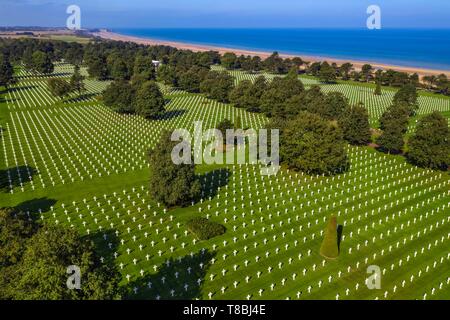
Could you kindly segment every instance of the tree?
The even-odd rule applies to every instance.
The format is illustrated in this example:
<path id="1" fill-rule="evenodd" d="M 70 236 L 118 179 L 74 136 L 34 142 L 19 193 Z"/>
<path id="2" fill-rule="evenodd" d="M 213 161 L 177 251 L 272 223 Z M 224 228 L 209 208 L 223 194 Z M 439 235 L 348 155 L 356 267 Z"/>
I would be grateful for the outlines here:
<path id="1" fill-rule="evenodd" d="M 320 67 L 320 70 L 318 76 L 321 81 L 326 83 L 330 83 L 335 82 L 336 78 L 336 71 L 333 67 L 329 65 L 329 63 L 325 61 L 325 63 L 324 61 Z"/>
<path id="2" fill-rule="evenodd" d="M 287 105 L 287 101 L 294 96 L 300 94 L 304 91 L 304 87 L 302 82 L 298 78 L 294 78 L 288 77 L 282 78 L 276 77 L 268 84 L 267 88 L 262 95 L 260 101 L 260 105 L 261 109 L 267 116 L 286 117 L 288 116 Z"/>
<path id="3" fill-rule="evenodd" d="M 115 80 L 127 80 L 130 78 L 127 65 L 123 59 L 121 58 L 115 58 L 111 63 L 111 77 Z"/>
<path id="4" fill-rule="evenodd" d="M 423 81 L 428 84 L 428 90 L 432 90 L 436 84 L 437 78 L 435 75 L 431 75 L 429 76 L 425 76 L 423 77 Z"/>
<path id="5" fill-rule="evenodd" d="M 0 299 L 27 300 L 48 300 L 91 299 L 99 300 L 104 299 L 121 299 L 121 292 L 119 288 L 120 275 L 115 268 L 101 263 L 99 258 L 95 252 L 93 241 L 80 237 L 75 230 L 54 226 L 45 226 L 41 227 L 34 222 L 21 212 L 11 209 L 0 209 Z M 67 286 L 67 268 L 72 265 L 79 266 L 81 273 L 81 286 L 79 290 L 70 290 Z"/>
<path id="6" fill-rule="evenodd" d="M 331 216 L 326 227 L 325 232 L 324 238 L 320 248 L 320 253 L 323 257 L 331 259 L 336 259 L 339 255 L 338 241 L 337 226 L 337 220 L 335 216 Z"/>
<path id="7" fill-rule="evenodd" d="M 165 101 L 163 95 L 160 90 L 158 86 L 155 82 L 151 81 L 146 81 L 137 91 L 135 97 L 135 110 L 137 114 L 142 116 L 146 118 L 155 118 L 159 116 L 162 116 L 165 111 Z"/>
<path id="8" fill-rule="evenodd" d="M 54 70 L 54 66 L 51 60 L 50 54 L 42 51 L 35 51 L 32 56 L 32 60 L 33 70 L 36 72 L 45 74 L 49 74 L 53 72 Z"/>
<path id="9" fill-rule="evenodd" d="M 414 115 L 417 111 L 419 107 L 417 100 L 418 99 L 418 95 L 417 90 L 415 86 L 411 84 L 406 84 L 394 95 L 393 102 L 394 105 L 398 105 L 402 104 L 406 105 L 410 107 L 410 115 Z"/>
<path id="10" fill-rule="evenodd" d="M 222 72 L 210 71 L 200 85 L 200 90 L 202 93 L 206 93 L 208 97 L 217 100 L 221 102 L 228 102 L 229 94 L 234 86 L 234 81 L 233 77 L 226 72 Z"/>
<path id="11" fill-rule="evenodd" d="M 221 65 L 227 69 L 231 70 L 232 69 L 236 69 L 237 67 L 237 57 L 235 53 L 229 52 L 227 52 L 223 54 L 221 58 Z"/>
<path id="12" fill-rule="evenodd" d="M 24 52 L 22 56 L 22 62 L 27 69 L 32 70 L 33 70 L 33 51 L 31 47 L 27 47 L 24 51 Z"/>
<path id="13" fill-rule="evenodd" d="M 439 92 L 445 95 L 448 95 L 450 92 L 449 87 L 450 89 L 450 82 L 445 74 L 441 74 L 437 76 L 436 81 L 437 88 Z"/>
<path id="14" fill-rule="evenodd" d="M 218 223 L 210 221 L 207 218 L 197 217 L 190 220 L 186 223 L 186 228 L 194 235 L 196 239 L 201 240 L 207 240 L 217 236 L 219 236 L 225 233 L 226 229 L 224 226 Z"/>
<path id="15" fill-rule="evenodd" d="M 174 67 L 169 65 L 165 65 L 163 64 L 158 68 L 157 75 L 157 79 L 167 85 L 170 85 L 176 87 L 178 86 L 178 79 L 176 71 Z"/>
<path id="16" fill-rule="evenodd" d="M 348 100 L 342 93 L 338 92 L 330 92 L 325 96 L 324 103 L 318 104 L 318 108 L 317 113 L 321 115 L 323 118 L 331 120 L 337 119 L 349 108 L 349 104 Z"/>
<path id="17" fill-rule="evenodd" d="M 291 168 L 301 170 L 313 174 L 331 174 L 345 170 L 348 166 L 348 159 L 346 149 L 346 142 L 344 141 L 342 131 L 335 123 L 325 120 L 318 115 L 307 112 L 301 112 L 294 119 L 287 121 L 285 127 L 281 129 L 280 159 Z"/>
<path id="18" fill-rule="evenodd" d="M 55 97 L 63 98 L 71 93 L 72 89 L 71 85 L 65 80 L 60 78 L 52 78 L 47 81 L 47 82 L 49 90 Z"/>
<path id="19" fill-rule="evenodd" d="M 78 92 L 78 93 L 80 96 L 82 92 L 86 90 L 84 83 L 84 76 L 81 75 L 80 71 L 80 67 L 77 65 L 75 65 L 74 72 L 72 76 L 71 75 L 70 84 L 71 90 Z"/>
<path id="20" fill-rule="evenodd" d="M 393 152 L 397 152 L 401 151 L 404 145 L 403 135 L 402 128 L 397 127 L 395 121 L 390 121 L 385 125 L 385 129 L 377 141 L 380 146 L 389 153 Z"/>
<path id="21" fill-rule="evenodd" d="M 418 122 L 415 133 L 410 139 L 408 143 L 409 150 L 407 156 L 410 161 L 418 166 L 442 170 L 447 170 L 450 164 L 450 132 L 446 118 L 442 116 L 443 115 L 436 111 L 431 114 L 424 117 Z"/>
<path id="22" fill-rule="evenodd" d="M 377 79 L 376 85 L 375 92 L 374 90 L 374 95 L 378 95 L 378 96 L 382 95 L 381 84 L 382 83 L 378 80 Z"/>
<path id="23" fill-rule="evenodd" d="M 140 54 L 138 55 L 137 55 L 134 61 L 133 71 L 133 75 L 135 76 L 139 76 L 144 79 L 147 80 L 154 80 L 155 78 L 155 68 L 154 68 L 152 60 L 154 60 L 149 56 L 145 56 Z"/>
<path id="24" fill-rule="evenodd" d="M 2 56 L 0 53 L 0 86 L 4 86 L 7 89 L 9 85 L 13 83 L 14 81 L 13 73 L 13 68 L 9 61 L 8 57 L 7 56 L 3 54 Z"/>
<path id="25" fill-rule="evenodd" d="M 357 145 L 362 145 L 366 144 L 370 142 L 371 134 L 370 130 L 369 117 L 367 110 L 363 105 L 359 105 L 357 106 L 349 107 L 339 120 L 339 124 L 343 131 L 345 141 L 346 139 L 350 144 Z"/>
<path id="26" fill-rule="evenodd" d="M 151 172 L 150 185 L 150 191 L 151 195 L 155 200 L 163 203 L 168 206 L 187 205 L 191 201 L 196 199 L 200 195 L 201 189 L 200 183 L 195 174 L 195 166 L 193 163 L 189 164 L 175 164 L 172 160 L 171 154 L 174 148 L 179 143 L 171 141 L 171 133 L 168 131 L 164 131 L 160 140 L 152 151 L 150 151 L 150 168 Z"/>
<path id="27" fill-rule="evenodd" d="M 135 113 L 134 102 L 134 97 L 135 91 L 133 86 L 129 83 L 125 81 L 114 81 L 104 90 L 103 95 L 103 100 L 106 106 L 111 107 L 115 111 L 121 113 Z"/>
<path id="28" fill-rule="evenodd" d="M 362 66 L 361 73 L 365 81 L 368 82 L 370 79 L 372 75 L 373 67 L 369 64 L 365 64 Z"/>
<path id="29" fill-rule="evenodd" d="M 282 58 L 279 56 L 278 52 L 273 52 L 273 54 L 264 60 L 263 64 L 266 69 L 270 72 L 276 73 L 278 74 L 282 74 L 287 72 L 287 68 Z"/>
<path id="30" fill-rule="evenodd" d="M 70 46 L 65 53 L 64 56 L 65 61 L 68 63 L 78 66 L 83 62 L 83 46 L 78 43 L 75 42 L 67 44 Z"/>
<path id="31" fill-rule="evenodd" d="M 179 77 L 178 83 L 181 88 L 189 92 L 199 93 L 200 87 L 201 82 L 205 79 L 209 71 L 205 67 L 193 66 L 188 70 L 180 74 Z"/>
<path id="32" fill-rule="evenodd" d="M 17 264 L 20 260 L 24 250 L 27 239 L 35 232 L 35 226 L 32 224 L 30 219 L 22 212 L 18 212 L 12 208 L 0 208 L 0 271 L 5 267 Z"/>
<path id="33" fill-rule="evenodd" d="M 109 77 L 109 72 L 107 64 L 107 60 L 105 56 L 103 55 L 96 55 L 87 59 L 88 74 L 92 77 L 93 77 L 99 80 L 107 80 Z"/>
<path id="34" fill-rule="evenodd" d="M 345 63 L 340 66 L 340 71 L 343 80 L 349 80 L 350 78 L 350 72 L 352 71 L 353 67 L 354 66 L 350 63 Z"/>

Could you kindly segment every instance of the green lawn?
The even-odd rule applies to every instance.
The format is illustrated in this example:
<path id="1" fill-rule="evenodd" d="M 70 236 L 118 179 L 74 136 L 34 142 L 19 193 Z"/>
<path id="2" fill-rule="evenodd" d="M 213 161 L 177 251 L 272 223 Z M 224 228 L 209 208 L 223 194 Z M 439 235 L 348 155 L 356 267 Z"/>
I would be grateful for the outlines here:
<path id="1" fill-rule="evenodd" d="M 169 99 L 168 112 L 162 119 L 151 121 L 135 116 L 115 114 L 100 103 L 95 97 L 107 83 L 89 80 L 87 96 L 60 101 L 51 97 L 45 86 L 45 76 L 37 77 L 19 69 L 20 82 L 0 102 L 0 124 L 3 130 L 1 145 L 1 206 L 18 206 L 45 223 L 66 225 L 95 240 L 105 263 L 116 263 L 123 277 L 121 284 L 130 289 L 130 298 L 163 299 L 197 298 L 208 299 L 337 299 L 387 299 L 424 299 L 447 299 L 450 295 L 450 201 L 450 173 L 420 169 L 407 163 L 403 157 L 383 154 L 367 147 L 349 147 L 351 167 L 348 172 L 331 177 L 312 176 L 283 169 L 275 176 L 262 176 L 258 165 L 200 165 L 197 170 L 202 182 L 203 200 L 185 208 L 164 208 L 148 195 L 148 181 L 150 174 L 147 166 L 146 151 L 156 143 L 162 129 L 185 128 L 192 130 L 194 121 L 202 120 L 205 128 L 213 127 L 224 118 L 233 120 L 238 114 L 246 127 L 261 128 L 267 121 L 262 115 L 254 114 L 192 94 L 162 86 L 163 90 Z M 183 225 L 191 217 L 206 217 L 227 227 L 225 235 L 205 241 L 196 241 Z M 332 213 L 343 230 L 340 245 L 340 256 L 335 260 L 324 260 L 319 251 L 327 221 Z M 369 290 L 365 284 L 368 265 L 378 265 L 381 270 L 381 289 Z M 55 70 L 55 76 L 68 77 L 73 67 L 61 64 Z M 372 113 L 385 106 L 372 105 Z M 362 88 L 354 87 L 354 93 Z"/>

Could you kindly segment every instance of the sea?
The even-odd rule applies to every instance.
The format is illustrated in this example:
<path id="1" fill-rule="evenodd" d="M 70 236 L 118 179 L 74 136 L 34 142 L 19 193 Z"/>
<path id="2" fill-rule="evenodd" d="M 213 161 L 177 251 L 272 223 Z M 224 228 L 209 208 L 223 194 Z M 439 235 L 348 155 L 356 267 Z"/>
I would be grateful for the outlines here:
<path id="1" fill-rule="evenodd" d="M 242 29 L 235 28 L 223 29 L 212 28 L 208 29 L 189 29 L 185 28 L 149 29 L 118 28 L 111 31 L 125 35 L 138 37 L 180 42 L 192 44 L 209 45 L 233 49 L 240 49 L 271 52 L 275 51 L 286 54 L 323 57 L 356 61 L 367 61 L 400 66 L 446 70 L 450 70 L 450 29 L 383 29 L 379 30 L 359 29 Z"/>

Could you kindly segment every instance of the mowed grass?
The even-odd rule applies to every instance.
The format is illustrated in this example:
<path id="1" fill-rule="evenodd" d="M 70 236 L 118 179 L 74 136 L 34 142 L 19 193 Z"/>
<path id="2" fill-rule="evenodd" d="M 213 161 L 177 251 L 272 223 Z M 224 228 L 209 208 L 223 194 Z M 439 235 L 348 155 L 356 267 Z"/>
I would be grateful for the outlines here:
<path id="1" fill-rule="evenodd" d="M 198 96 L 165 88 L 168 100 L 167 113 L 162 119 L 150 121 L 134 116 L 124 116 L 113 113 L 97 101 L 94 89 L 91 101 L 50 101 L 43 86 L 28 88 L 20 84 L 15 96 L 6 95 L 0 106 L 0 123 L 3 128 L 1 154 L 1 205 L 18 206 L 44 223 L 64 225 L 75 228 L 82 234 L 93 238 L 105 263 L 115 263 L 122 274 L 122 286 L 129 288 L 129 298 L 164 299 L 196 298 L 209 299 L 398 299 L 444 299 L 450 297 L 450 230 L 449 173 L 420 169 L 406 163 L 403 157 L 386 155 L 367 147 L 349 147 L 351 167 L 348 172 L 333 177 L 311 176 L 283 168 L 276 176 L 262 176 L 258 165 L 202 165 L 196 168 L 202 182 L 203 200 L 184 208 L 165 208 L 151 199 L 148 188 L 149 171 L 145 152 L 155 144 L 162 129 L 185 128 L 192 130 L 194 121 L 202 120 L 206 130 L 225 118 L 232 120 L 239 114 L 245 126 L 260 128 L 267 122 L 265 118 Z M 318 254 L 327 219 L 332 213 L 343 228 L 339 259 L 328 261 Z M 187 220 L 197 216 L 208 218 L 224 225 L 228 229 L 224 235 L 207 241 L 195 241 L 184 227 Z M 369 290 L 365 284 L 368 265 L 378 265 L 381 271 L 381 289 Z M 43 81 L 29 75 L 20 82 Z"/>

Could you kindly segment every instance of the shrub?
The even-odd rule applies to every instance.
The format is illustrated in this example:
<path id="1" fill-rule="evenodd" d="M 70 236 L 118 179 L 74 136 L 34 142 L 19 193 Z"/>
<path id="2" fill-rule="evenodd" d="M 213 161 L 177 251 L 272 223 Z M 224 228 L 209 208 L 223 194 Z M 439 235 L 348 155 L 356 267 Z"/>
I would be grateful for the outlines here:
<path id="1" fill-rule="evenodd" d="M 187 228 L 197 239 L 202 240 L 207 240 L 225 233 L 226 229 L 224 226 L 218 223 L 210 221 L 205 218 L 193 218 L 187 222 Z"/>

